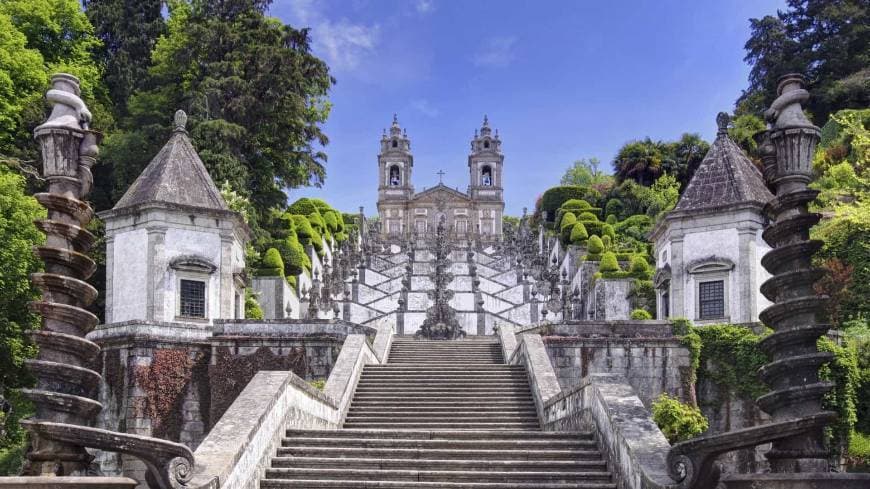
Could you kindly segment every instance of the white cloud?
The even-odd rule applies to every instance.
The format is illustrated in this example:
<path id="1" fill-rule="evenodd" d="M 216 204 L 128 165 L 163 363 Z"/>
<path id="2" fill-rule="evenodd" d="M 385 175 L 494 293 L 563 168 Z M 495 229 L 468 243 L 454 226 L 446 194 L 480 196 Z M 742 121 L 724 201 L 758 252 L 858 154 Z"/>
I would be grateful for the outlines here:
<path id="1" fill-rule="evenodd" d="M 476 66 L 501 67 L 506 67 L 513 61 L 514 55 L 513 48 L 518 38 L 511 36 L 509 37 L 494 37 L 486 40 L 478 51 L 474 56 L 473 60 Z"/>
<path id="2" fill-rule="evenodd" d="M 351 71 L 359 67 L 363 60 L 375 51 L 380 37 L 380 26 L 376 24 L 372 25 L 366 25 L 352 22 L 346 18 L 335 20 L 328 19 L 312 0 L 292 0 L 291 5 L 291 10 L 301 23 L 310 27 L 312 42 L 314 50 L 322 55 L 333 70 L 339 71 L 343 70 Z"/>
<path id="3" fill-rule="evenodd" d="M 411 102 L 410 107 L 411 109 L 420 113 L 427 117 L 433 118 L 438 116 L 440 112 L 436 107 L 432 106 L 430 102 L 426 99 L 419 99 Z"/>
<path id="4" fill-rule="evenodd" d="M 426 14 L 434 11 L 435 7 L 433 0 L 417 0 L 415 5 L 416 9 L 419 14 Z"/>

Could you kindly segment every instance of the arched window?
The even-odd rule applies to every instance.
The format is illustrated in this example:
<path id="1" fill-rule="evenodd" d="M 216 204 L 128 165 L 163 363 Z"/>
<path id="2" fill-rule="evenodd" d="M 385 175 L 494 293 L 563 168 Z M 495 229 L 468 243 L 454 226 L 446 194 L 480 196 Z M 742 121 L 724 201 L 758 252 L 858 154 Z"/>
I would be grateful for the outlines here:
<path id="1" fill-rule="evenodd" d="M 398 146 L 398 141 L 394 139 L 393 141 L 392 139 L 392 148 L 397 148 Z"/>
<path id="2" fill-rule="evenodd" d="M 481 172 L 481 185 L 486 186 L 492 186 L 493 184 L 492 172 L 492 168 L 488 165 L 482 167 Z"/>
<path id="3" fill-rule="evenodd" d="M 489 149 L 490 147 L 490 143 L 487 139 L 485 142 L 484 140 L 484 147 L 485 149 Z"/>
<path id="4" fill-rule="evenodd" d="M 390 186 L 401 186 L 400 168 L 396 165 L 390 166 L 389 175 L 389 182 Z"/>

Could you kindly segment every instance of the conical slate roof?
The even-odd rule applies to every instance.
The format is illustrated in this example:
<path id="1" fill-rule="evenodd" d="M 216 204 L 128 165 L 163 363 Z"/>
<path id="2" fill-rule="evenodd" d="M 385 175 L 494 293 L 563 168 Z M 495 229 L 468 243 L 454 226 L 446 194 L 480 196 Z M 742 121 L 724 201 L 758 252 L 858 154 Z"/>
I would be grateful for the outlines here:
<path id="1" fill-rule="evenodd" d="M 206 209 L 227 211 L 228 207 L 192 145 L 185 128 L 187 116 L 180 110 L 175 113 L 175 128 L 169 140 L 152 160 L 114 207 L 115 210 L 131 207 L 147 203 L 162 203 L 180 205 Z"/>
<path id="2" fill-rule="evenodd" d="M 728 115 L 721 112 L 717 118 L 719 129 L 716 139 L 686 187 L 675 208 L 676 211 L 691 211 L 714 208 L 743 203 L 755 203 L 763 206 L 774 197 L 765 184 L 761 173 L 740 148 L 727 134 L 727 127 L 729 120 Z"/>

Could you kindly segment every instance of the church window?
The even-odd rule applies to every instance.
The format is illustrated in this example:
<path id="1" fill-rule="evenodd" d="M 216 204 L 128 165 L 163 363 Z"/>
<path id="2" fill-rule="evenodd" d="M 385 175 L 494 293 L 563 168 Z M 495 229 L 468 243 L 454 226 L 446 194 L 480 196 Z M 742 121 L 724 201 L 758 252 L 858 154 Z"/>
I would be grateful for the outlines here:
<path id="1" fill-rule="evenodd" d="M 396 140 L 392 140 L 392 148 L 397 148 L 398 146 L 398 141 Z"/>
<path id="2" fill-rule="evenodd" d="M 456 232 L 459 234 L 463 235 L 467 233 L 468 224 L 467 220 L 457 220 L 456 223 Z"/>
<path id="3" fill-rule="evenodd" d="M 484 186 L 492 186 L 492 169 L 489 165 L 482 167 L 481 174 L 481 184 Z"/>
<path id="4" fill-rule="evenodd" d="M 725 313 L 724 300 L 724 280 L 700 282 L 698 286 L 699 302 L 699 319 L 715 319 L 724 317 Z"/>
<path id="5" fill-rule="evenodd" d="M 390 186 L 399 186 L 401 183 L 400 170 L 397 165 L 390 166 L 389 174 L 389 178 Z"/>
<path id="6" fill-rule="evenodd" d="M 423 219 L 419 219 L 415 221 L 415 226 L 417 234 L 418 233 L 425 233 L 427 229 L 427 224 L 426 220 Z"/>
<path id="7" fill-rule="evenodd" d="M 484 142 L 484 147 L 485 149 L 489 149 L 490 147 L 490 143 L 488 140 Z"/>
<path id="8" fill-rule="evenodd" d="M 669 291 L 666 290 L 662 293 L 661 298 L 661 303 L 662 319 L 668 319 L 670 316 L 670 300 Z"/>
<path id="9" fill-rule="evenodd" d="M 180 279 L 180 316 L 192 318 L 206 318 L 205 297 L 205 292 L 206 286 L 204 281 Z"/>

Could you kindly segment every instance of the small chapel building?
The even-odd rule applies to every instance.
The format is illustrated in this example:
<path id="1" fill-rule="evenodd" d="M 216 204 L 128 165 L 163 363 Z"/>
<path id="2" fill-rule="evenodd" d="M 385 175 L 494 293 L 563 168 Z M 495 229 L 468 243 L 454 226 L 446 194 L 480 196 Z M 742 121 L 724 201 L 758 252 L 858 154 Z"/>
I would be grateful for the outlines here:
<path id="1" fill-rule="evenodd" d="M 215 319 L 245 318 L 245 245 L 250 240 L 248 228 L 239 214 L 229 209 L 194 148 L 185 127 L 187 117 L 182 110 L 175 114 L 173 133 L 167 142 L 112 209 L 98 214 L 106 226 L 106 296 L 105 323 L 116 323 L 128 321 L 197 323 L 210 324 Z"/>
<path id="2" fill-rule="evenodd" d="M 759 312 L 771 304 L 760 292 L 759 286 L 770 276 L 761 265 L 761 258 L 771 249 L 762 238 L 762 232 L 767 223 L 763 208 L 773 198 L 759 170 L 727 133 L 728 116 L 722 112 L 717 119 L 718 135 L 681 196 L 674 210 L 658 223 L 651 233 L 657 265 L 654 281 L 657 293 L 657 319 L 687 318 L 698 324 L 727 323 L 741 324 L 758 322 Z"/>
<path id="3" fill-rule="evenodd" d="M 419 192 L 415 191 L 412 178 L 414 161 L 410 140 L 394 115 L 390 130 L 381 137 L 378 159 L 378 171 L 379 179 L 377 208 L 379 214 L 382 239 L 395 238 L 434 233 L 442 217 L 448 230 L 457 238 L 476 238 L 483 242 L 501 241 L 502 232 L 502 218 L 504 210 L 503 179 L 503 169 L 504 157 L 498 132 L 493 133 L 486 116 L 479 131 L 475 130 L 468 159 L 469 184 L 465 192 L 448 187 L 442 183 Z"/>

